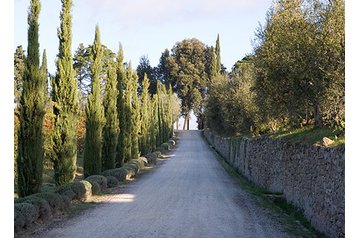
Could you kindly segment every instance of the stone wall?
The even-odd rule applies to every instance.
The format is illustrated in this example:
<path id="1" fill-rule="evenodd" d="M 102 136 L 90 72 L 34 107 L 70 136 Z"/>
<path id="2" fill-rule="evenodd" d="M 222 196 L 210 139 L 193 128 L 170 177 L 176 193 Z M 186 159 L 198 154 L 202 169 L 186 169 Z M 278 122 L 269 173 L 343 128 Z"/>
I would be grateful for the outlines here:
<path id="1" fill-rule="evenodd" d="M 229 164 L 248 179 L 260 187 L 268 190 L 272 192 L 282 192 L 288 202 L 301 209 L 306 218 L 310 221 L 313 227 L 330 237 L 344 237 L 345 209 L 344 201 L 345 161 L 345 149 L 343 146 L 339 147 L 329 148 L 299 143 L 291 143 L 287 141 L 265 137 L 250 139 L 224 138 L 216 135 L 205 129 L 204 134 L 208 141 L 224 158 Z"/>

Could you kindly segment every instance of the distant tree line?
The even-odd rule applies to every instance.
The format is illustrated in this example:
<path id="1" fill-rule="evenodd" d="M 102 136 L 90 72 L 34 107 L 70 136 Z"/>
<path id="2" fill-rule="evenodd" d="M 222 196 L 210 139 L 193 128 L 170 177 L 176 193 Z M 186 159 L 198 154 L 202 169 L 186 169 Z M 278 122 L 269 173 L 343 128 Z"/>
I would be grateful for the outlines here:
<path id="1" fill-rule="evenodd" d="M 57 70 L 55 75 L 48 75 L 46 54 L 44 50 L 41 66 L 40 61 L 38 33 L 38 21 L 41 8 L 40 0 L 31 0 L 28 15 L 28 41 L 27 56 L 21 46 L 17 47 L 14 57 L 15 115 L 15 174 L 17 181 L 17 193 L 22 197 L 38 192 L 42 183 L 43 168 L 46 161 L 53 166 L 55 183 L 60 186 L 72 181 L 75 177 L 79 135 L 84 136 L 83 163 L 85 177 L 100 173 L 104 170 L 120 167 L 131 159 L 135 159 L 152 151 L 173 136 L 173 123 L 177 118 L 178 99 L 173 93 L 171 86 L 166 86 L 159 81 L 155 81 L 156 93 L 150 93 L 150 82 L 146 74 L 139 85 L 137 72 L 132 70 L 131 63 L 125 63 L 121 45 L 117 55 L 101 44 L 99 27 L 96 25 L 94 43 L 86 48 L 81 43 L 74 56 L 71 52 L 72 30 L 72 0 L 63 0 L 60 16 L 61 24 L 58 30 L 59 46 L 59 51 L 56 62 Z M 48 80 L 52 85 L 49 91 Z"/>
<path id="2" fill-rule="evenodd" d="M 325 1 L 315 0 L 279 0 L 274 2 L 267 14 L 266 23 L 257 29 L 255 42 L 254 53 L 237 62 L 233 67 L 230 73 L 214 77 L 208 91 L 204 106 L 204 111 L 206 126 L 219 133 L 228 135 L 253 134 L 260 134 L 285 129 L 309 126 L 316 128 L 328 127 L 344 130 L 345 126 L 345 100 L 344 96 L 345 84 L 345 53 L 344 0 Z"/>

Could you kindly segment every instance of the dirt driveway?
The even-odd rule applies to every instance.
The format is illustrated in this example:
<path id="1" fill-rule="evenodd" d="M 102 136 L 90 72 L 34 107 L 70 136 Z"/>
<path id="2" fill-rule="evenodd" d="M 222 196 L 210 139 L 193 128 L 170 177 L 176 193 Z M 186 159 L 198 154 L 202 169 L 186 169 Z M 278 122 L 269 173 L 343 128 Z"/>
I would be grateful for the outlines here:
<path id="1" fill-rule="evenodd" d="M 67 220 L 62 223 L 31 237 L 79 237 L 83 238 L 136 237 L 178 237 L 182 238 L 197 237 L 213 238 L 250 237 L 256 238 L 263 237 L 271 237 L 275 238 L 293 237 L 283 231 L 282 224 L 272 217 L 266 209 L 258 206 L 248 194 L 240 188 L 235 180 L 231 178 L 221 166 L 201 136 L 199 131 L 185 131 L 179 133 L 180 140 L 177 147 L 170 158 L 156 170 L 147 174 L 128 186 L 124 194 L 114 194 L 107 203 L 99 205 L 94 209 L 90 209 L 83 214 Z"/>

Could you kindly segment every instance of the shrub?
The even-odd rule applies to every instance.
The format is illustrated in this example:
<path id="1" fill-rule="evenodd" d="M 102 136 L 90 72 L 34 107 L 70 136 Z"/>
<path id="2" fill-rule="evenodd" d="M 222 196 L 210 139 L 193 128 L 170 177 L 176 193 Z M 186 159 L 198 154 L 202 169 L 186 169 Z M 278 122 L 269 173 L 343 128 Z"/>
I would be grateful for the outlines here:
<path id="1" fill-rule="evenodd" d="M 56 185 L 52 183 L 43 183 L 40 188 L 40 192 L 55 192 L 56 190 Z"/>
<path id="2" fill-rule="evenodd" d="M 171 147 L 175 146 L 176 142 L 172 139 L 171 139 L 167 142 Z"/>
<path id="3" fill-rule="evenodd" d="M 157 155 L 154 153 L 150 153 L 146 155 L 145 156 L 146 160 L 147 158 L 148 164 L 155 164 L 157 159 Z"/>
<path id="4" fill-rule="evenodd" d="M 139 171 L 139 167 L 135 164 L 127 164 L 129 163 L 125 164 L 122 168 L 126 169 L 127 171 L 127 178 L 131 178 L 135 176 Z"/>
<path id="5" fill-rule="evenodd" d="M 155 154 L 157 158 L 162 158 L 162 154 L 161 151 L 154 151 L 153 153 Z"/>
<path id="6" fill-rule="evenodd" d="M 16 232 L 22 229 L 25 225 L 25 217 L 21 211 L 22 210 L 17 209 L 16 206 L 17 206 L 15 203 L 14 212 L 14 228 L 15 232 Z"/>
<path id="7" fill-rule="evenodd" d="M 170 151 L 168 150 L 171 150 L 171 148 L 169 144 L 167 143 L 163 143 L 161 146 L 162 149 Z"/>
<path id="8" fill-rule="evenodd" d="M 47 200 L 43 199 L 43 198 L 31 195 L 26 197 L 17 199 L 16 198 L 15 203 L 28 203 L 34 205 L 37 209 L 39 213 L 39 219 L 43 220 L 43 221 L 47 219 L 51 216 L 51 208 Z"/>
<path id="9" fill-rule="evenodd" d="M 92 193 L 92 186 L 90 182 L 85 180 L 82 180 L 82 181 L 70 183 L 70 186 L 73 192 L 76 194 L 74 198 L 79 200 L 84 201 L 91 197 Z"/>
<path id="10" fill-rule="evenodd" d="M 112 188 L 118 186 L 119 184 L 119 183 L 118 179 L 113 176 L 109 175 L 110 176 L 106 176 L 107 180 L 107 184 L 108 188 Z"/>
<path id="11" fill-rule="evenodd" d="M 85 180 L 88 181 L 91 185 L 92 186 L 91 189 L 92 195 L 96 195 L 100 194 L 101 190 L 101 188 L 99 184 L 97 182 L 89 180 Z"/>
<path id="12" fill-rule="evenodd" d="M 118 181 L 125 181 L 127 176 L 128 171 L 122 167 L 120 168 L 112 169 L 104 171 L 102 174 L 105 176 L 111 176 L 115 177 Z"/>
<path id="13" fill-rule="evenodd" d="M 39 212 L 37 208 L 33 205 L 29 203 L 16 203 L 14 204 L 15 214 L 17 214 L 14 219 L 18 218 L 17 225 L 15 225 L 15 227 L 18 226 L 18 227 L 22 224 L 24 225 L 21 227 L 27 227 L 31 226 L 33 222 L 37 220 L 39 216 Z M 22 217 L 23 217 L 23 222 L 21 221 Z"/>
<path id="14" fill-rule="evenodd" d="M 101 175 L 92 175 L 88 177 L 84 180 L 90 181 L 91 183 L 91 181 L 95 182 L 100 186 L 100 190 L 103 191 L 107 188 L 107 180 L 105 176 Z"/>
<path id="15" fill-rule="evenodd" d="M 76 193 L 72 190 L 71 183 L 69 184 L 67 184 L 60 187 L 56 190 L 56 194 L 57 193 L 68 198 L 70 201 L 76 198 Z"/>
<path id="16" fill-rule="evenodd" d="M 143 165 L 143 169 L 147 164 L 148 166 L 148 161 L 146 157 L 140 157 L 137 159 L 140 160 L 140 161 Z"/>
<path id="17" fill-rule="evenodd" d="M 65 204 L 63 199 L 61 195 L 57 193 L 51 192 L 41 192 L 43 193 L 38 193 L 31 196 L 34 196 L 39 197 L 45 199 L 53 210 L 55 211 L 59 210 L 63 210 L 65 208 Z"/>

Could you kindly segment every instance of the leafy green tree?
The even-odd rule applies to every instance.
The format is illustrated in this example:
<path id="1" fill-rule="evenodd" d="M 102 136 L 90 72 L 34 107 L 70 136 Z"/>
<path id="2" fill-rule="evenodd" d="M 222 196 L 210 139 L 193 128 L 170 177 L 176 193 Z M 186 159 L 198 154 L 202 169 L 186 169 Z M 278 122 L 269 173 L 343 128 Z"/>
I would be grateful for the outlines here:
<path id="1" fill-rule="evenodd" d="M 176 44 L 172 49 L 171 56 L 167 59 L 170 70 L 170 81 L 179 98 L 181 99 L 181 105 L 182 113 L 185 117 L 184 127 L 189 128 L 189 121 L 190 111 L 194 109 L 194 113 L 200 112 L 200 108 L 202 104 L 204 95 L 209 77 L 205 69 L 207 64 L 205 55 L 207 47 L 197 39 L 193 38 L 194 39 L 186 39 Z"/>
<path id="2" fill-rule="evenodd" d="M 132 159 L 137 159 L 139 154 L 139 136 L 141 127 L 140 102 L 138 98 L 138 94 L 137 90 L 138 86 L 138 77 L 136 72 L 135 71 L 132 75 L 131 84 L 132 82 L 131 90 L 132 90 L 131 94 L 132 96 L 131 103 L 132 107 L 131 114 L 132 125 L 131 136 L 131 153 Z"/>
<path id="3" fill-rule="evenodd" d="M 110 62 L 108 66 L 108 74 L 105 93 L 103 104 L 104 106 L 104 112 L 106 120 L 106 123 L 103 129 L 103 151 L 102 155 L 103 161 L 103 170 L 111 169 L 115 168 L 116 156 L 117 145 L 118 141 L 119 129 L 119 123 L 117 107 L 117 99 L 118 93 L 117 84 L 117 80 L 116 67 L 114 62 Z"/>
<path id="4" fill-rule="evenodd" d="M 102 64 L 103 49 L 100 40 L 100 34 L 98 24 L 95 31 L 95 37 L 94 42 L 91 53 L 92 53 L 91 59 L 91 69 L 90 67 L 92 77 L 91 90 L 86 107 L 86 135 L 85 140 L 84 163 L 84 173 L 85 177 L 96 174 L 100 174 L 102 169 L 102 145 L 103 141 L 102 130 L 105 123 L 104 109 L 101 98 L 100 80 L 100 76 Z"/>
<path id="5" fill-rule="evenodd" d="M 20 100 L 20 120 L 18 140 L 17 174 L 18 176 L 18 195 L 22 197 L 38 192 L 42 183 L 43 157 L 44 156 L 42 127 L 45 110 L 45 94 L 44 89 L 45 79 L 41 72 L 39 58 L 39 44 L 38 35 L 39 25 L 38 21 L 41 8 L 40 0 L 31 0 L 28 16 L 28 53 L 25 65 L 24 75 L 22 85 L 22 92 Z"/>
<path id="6" fill-rule="evenodd" d="M 116 160 L 116 167 L 120 167 L 124 164 L 125 152 L 126 148 L 125 147 L 125 137 L 127 129 L 126 126 L 126 111 L 124 93 L 125 86 L 124 84 L 126 81 L 126 70 L 124 66 L 123 61 L 124 58 L 122 46 L 120 45 L 117 56 L 116 68 L 117 76 L 117 88 L 118 92 L 117 101 L 117 112 L 119 117 L 119 121 L 120 131 L 118 138 L 118 142 Z"/>
<path id="7" fill-rule="evenodd" d="M 142 85 L 143 85 L 141 97 L 141 106 L 140 110 L 141 114 L 141 128 L 140 147 L 140 151 L 142 155 L 145 155 L 150 152 L 150 140 L 149 135 L 150 123 L 150 119 L 151 117 L 149 113 L 150 113 L 150 104 L 149 85 L 149 80 L 145 73 L 144 78 Z"/>
<path id="8" fill-rule="evenodd" d="M 78 100 L 77 85 L 74 77 L 75 72 L 72 65 L 71 42 L 72 44 L 72 18 L 71 14 L 72 0 L 62 0 L 62 8 L 60 16 L 61 21 L 61 25 L 58 31 L 58 37 L 60 42 L 57 63 L 57 74 L 52 80 L 52 92 L 53 110 L 55 115 L 53 132 L 51 137 L 52 139 L 53 150 L 51 155 L 54 163 L 55 180 L 57 185 L 62 185 L 73 180 L 75 176 L 76 166 L 77 147 L 76 138 L 76 129 L 78 118 L 77 114 L 79 109 L 78 104 Z"/>
<path id="9" fill-rule="evenodd" d="M 138 65 L 136 70 L 138 77 L 138 90 L 139 94 L 142 94 L 143 90 L 143 84 L 144 76 L 146 75 L 148 79 L 150 84 L 149 89 L 150 94 L 153 95 L 156 91 L 156 69 L 151 67 L 150 62 L 147 56 L 142 56 L 139 61 L 139 65 Z"/>

